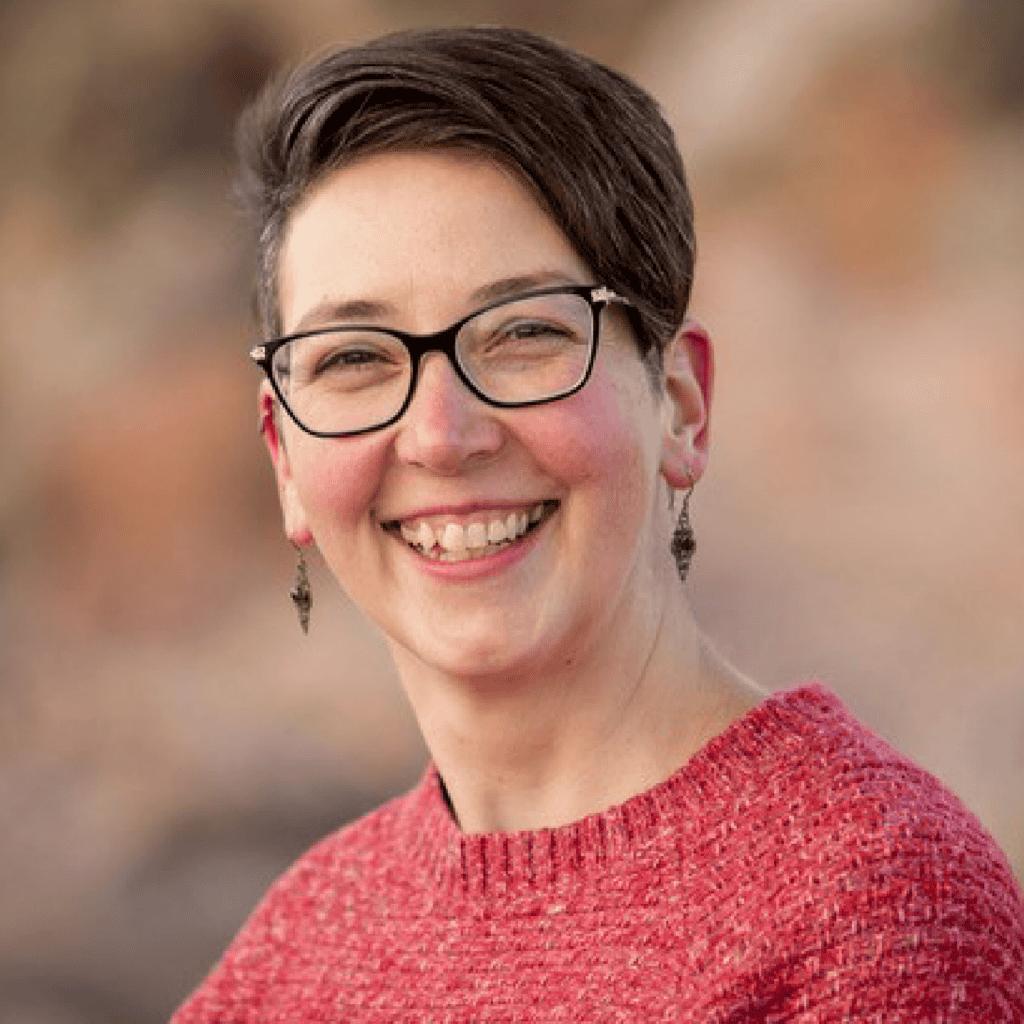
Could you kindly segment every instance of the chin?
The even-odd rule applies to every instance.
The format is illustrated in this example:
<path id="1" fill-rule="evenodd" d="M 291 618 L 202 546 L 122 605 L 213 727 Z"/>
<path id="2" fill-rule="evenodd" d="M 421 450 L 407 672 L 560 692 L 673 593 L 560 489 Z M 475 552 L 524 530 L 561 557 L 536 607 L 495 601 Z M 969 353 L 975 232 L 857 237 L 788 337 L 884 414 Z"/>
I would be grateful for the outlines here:
<path id="1" fill-rule="evenodd" d="M 505 681 L 518 677 L 536 677 L 547 659 L 537 644 L 516 641 L 505 630 L 489 631 L 484 635 L 467 630 L 458 634 L 445 637 L 433 636 L 428 643 L 400 645 L 421 664 L 442 675 L 474 685 Z M 400 653 L 396 651 L 396 661 L 400 670 L 403 659 Z"/>
<path id="2" fill-rule="evenodd" d="M 530 670 L 526 667 L 535 660 L 524 656 L 522 652 L 513 652 L 508 645 L 480 642 L 476 644 L 462 643 L 443 651 L 431 652 L 429 663 L 445 675 L 471 683 L 482 683 L 492 680 L 503 680 L 512 676 L 521 675 Z"/>

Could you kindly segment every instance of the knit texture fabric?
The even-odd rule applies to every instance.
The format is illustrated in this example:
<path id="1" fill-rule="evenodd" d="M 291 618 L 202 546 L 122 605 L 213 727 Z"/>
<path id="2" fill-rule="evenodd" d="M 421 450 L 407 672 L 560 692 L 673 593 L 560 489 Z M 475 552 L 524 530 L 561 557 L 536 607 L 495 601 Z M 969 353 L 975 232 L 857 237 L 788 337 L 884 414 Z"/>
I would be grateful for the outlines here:
<path id="1" fill-rule="evenodd" d="M 770 697 L 711 741 L 668 780 L 618 806 L 565 827 L 507 834 L 465 835 L 451 819 L 437 774 L 430 769 L 419 787 L 320 842 L 276 882 L 207 980 L 173 1018 L 173 1024 L 283 1022 L 675 1021 L 705 1024 L 885 1022 L 1024 1022 L 1024 899 L 1004 856 L 976 820 L 947 789 L 857 722 L 834 695 L 814 684 Z"/>

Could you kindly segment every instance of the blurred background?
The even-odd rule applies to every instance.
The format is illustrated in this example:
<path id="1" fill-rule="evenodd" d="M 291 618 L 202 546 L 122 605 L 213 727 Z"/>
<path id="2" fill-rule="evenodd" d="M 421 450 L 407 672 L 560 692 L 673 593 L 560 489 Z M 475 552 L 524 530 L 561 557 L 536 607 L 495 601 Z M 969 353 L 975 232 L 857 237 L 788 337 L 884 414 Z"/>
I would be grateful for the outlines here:
<path id="1" fill-rule="evenodd" d="M 713 467 L 694 497 L 699 549 L 690 586 L 700 619 L 727 657 L 772 689 L 822 678 L 875 729 L 954 788 L 1024 874 L 1024 13 L 1020 0 L 377 0 L 0 0 L 0 438 L 0 911 L 0 1024 L 161 1022 L 201 978 L 272 878 L 314 840 L 416 779 L 425 753 L 380 641 L 318 565 L 313 570 L 316 604 L 310 637 L 302 638 L 287 597 L 293 569 L 256 423 L 257 371 L 249 365 L 251 245 L 231 197 L 232 125 L 241 106 L 280 64 L 328 44 L 419 24 L 508 23 L 546 32 L 630 73 L 662 99 L 693 177 L 701 249 L 694 309 L 718 341 Z"/>

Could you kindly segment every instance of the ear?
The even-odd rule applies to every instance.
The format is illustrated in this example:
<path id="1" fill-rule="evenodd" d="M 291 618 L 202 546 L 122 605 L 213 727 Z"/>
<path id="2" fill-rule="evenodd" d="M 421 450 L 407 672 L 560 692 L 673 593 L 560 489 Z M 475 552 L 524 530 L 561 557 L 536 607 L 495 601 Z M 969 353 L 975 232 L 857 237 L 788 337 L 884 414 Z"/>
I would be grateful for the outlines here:
<path id="1" fill-rule="evenodd" d="M 312 534 L 307 524 L 304 510 L 298 495 L 291 469 L 290 459 L 284 443 L 282 432 L 282 422 L 283 414 L 270 387 L 264 382 L 261 386 L 259 394 L 259 406 L 260 428 L 274 468 L 283 515 L 286 535 L 294 545 L 303 546 L 313 542 Z"/>
<path id="2" fill-rule="evenodd" d="M 661 471 L 671 489 L 688 490 L 703 474 L 707 465 L 709 446 L 709 417 L 714 385 L 714 358 L 712 342 L 706 331 L 693 319 L 687 318 L 663 352 L 663 388 L 662 405 L 663 425 Z"/>

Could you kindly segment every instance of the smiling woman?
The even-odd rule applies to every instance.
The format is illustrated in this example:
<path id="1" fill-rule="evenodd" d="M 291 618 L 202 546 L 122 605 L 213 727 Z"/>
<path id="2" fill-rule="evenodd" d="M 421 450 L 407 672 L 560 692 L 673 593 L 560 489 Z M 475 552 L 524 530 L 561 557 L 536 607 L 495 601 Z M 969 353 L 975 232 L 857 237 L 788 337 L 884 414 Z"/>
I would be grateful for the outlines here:
<path id="1" fill-rule="evenodd" d="M 611 291 L 595 300 L 591 272 L 523 185 L 491 161 L 451 151 L 397 151 L 368 156 L 331 172 L 292 214 L 280 256 L 281 315 L 286 331 L 314 308 L 331 308 L 331 334 L 360 341 L 359 384 L 339 386 L 315 348 L 316 371 L 297 368 L 311 357 L 304 351 L 289 357 L 290 374 L 263 392 L 263 412 L 291 538 L 297 545 L 314 541 L 350 596 L 385 630 L 415 706 L 435 700 L 435 671 L 474 681 L 473 695 L 496 673 L 530 677 L 532 685 L 514 687 L 523 713 L 535 716 L 552 698 L 574 692 L 590 703 L 636 641 L 651 646 L 656 595 L 669 593 L 673 567 L 665 555 L 671 530 L 665 482 L 659 482 L 662 449 L 671 446 L 673 484 L 685 486 L 684 465 L 695 467 L 706 405 L 687 349 L 695 340 L 681 336 L 671 386 L 653 393 L 626 318 L 613 316 Z M 348 437 L 311 438 L 287 418 L 285 444 L 271 414 L 279 394 L 307 430 L 346 420 Z M 505 523 L 505 545 L 485 558 L 452 557 L 498 523 Z M 454 321 L 454 357 L 425 349 L 421 336 L 443 336 Z M 401 528 L 434 536 L 437 559 L 410 547 Z M 475 304 L 511 284 L 524 291 L 478 310 Z M 368 328 L 388 325 L 387 344 L 367 345 Z M 344 261 L 332 257 L 339 238 L 350 239 Z M 305 346 L 311 338 L 291 335 L 287 346 Z M 488 743 L 513 740 L 505 726 Z M 528 530 L 530 510 L 548 508 Z M 676 432 L 662 439 L 665 415 Z M 407 332 L 416 332 L 416 364 Z M 376 359 L 368 381 L 365 355 Z"/>
<path id="2" fill-rule="evenodd" d="M 522 31 L 467 29 L 397 35 L 319 58 L 270 87 L 242 124 L 244 174 L 260 235 L 259 308 L 267 340 L 252 352 L 267 376 L 258 400 L 290 541 L 301 549 L 314 544 L 348 595 L 383 630 L 433 759 L 417 789 L 324 840 L 279 881 L 176 1021 L 671 1020 L 683 1021 L 1018 1020 L 1024 1015 L 1024 904 L 1003 855 L 954 796 L 859 724 L 833 695 L 816 683 L 771 696 L 722 661 L 699 633 L 681 583 L 693 549 L 686 499 L 706 468 L 713 375 L 712 341 L 687 312 L 694 253 L 690 197 L 675 144 L 653 101 L 628 80 L 585 58 Z"/>

